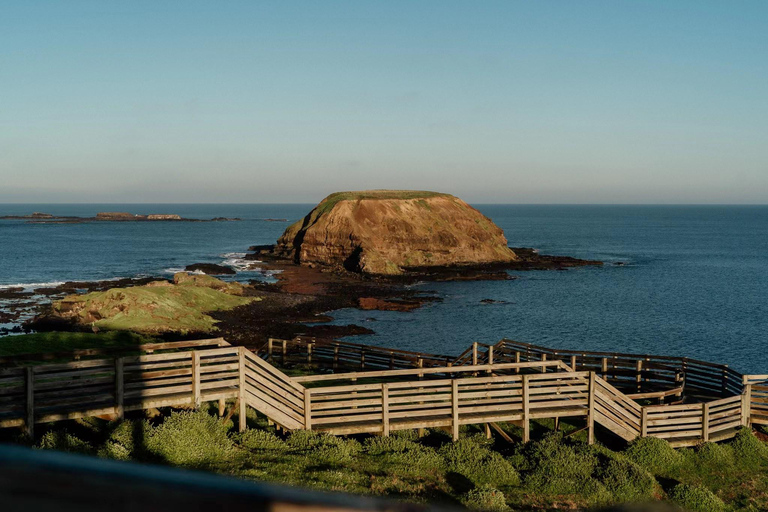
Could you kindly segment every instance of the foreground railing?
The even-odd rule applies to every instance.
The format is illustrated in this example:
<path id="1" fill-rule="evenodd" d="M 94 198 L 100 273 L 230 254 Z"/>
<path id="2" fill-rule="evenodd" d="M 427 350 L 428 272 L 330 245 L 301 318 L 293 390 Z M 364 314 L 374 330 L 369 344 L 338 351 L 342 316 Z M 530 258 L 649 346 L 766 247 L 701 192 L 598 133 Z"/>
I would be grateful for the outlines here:
<path id="1" fill-rule="evenodd" d="M 125 411 L 186 404 L 197 405 L 204 401 L 223 400 L 237 396 L 240 347 L 231 347 L 134 356 L 0 369 L 0 427 L 23 426 L 33 436 L 33 424 L 107 414 L 122 417 Z"/>

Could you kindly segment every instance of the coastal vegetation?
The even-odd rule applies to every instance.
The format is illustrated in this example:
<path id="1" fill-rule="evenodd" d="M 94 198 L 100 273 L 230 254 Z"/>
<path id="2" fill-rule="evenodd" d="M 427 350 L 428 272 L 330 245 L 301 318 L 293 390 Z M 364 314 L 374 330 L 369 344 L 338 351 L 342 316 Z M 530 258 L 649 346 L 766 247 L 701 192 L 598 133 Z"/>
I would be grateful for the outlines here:
<path id="1" fill-rule="evenodd" d="M 34 445 L 41 449 L 54 449 L 128 461 L 154 463 L 199 470 L 212 471 L 238 477 L 318 489 L 390 497 L 413 502 L 461 504 L 472 510 L 553 510 L 600 507 L 608 504 L 668 501 L 692 511 L 756 511 L 768 508 L 768 446 L 745 428 L 731 442 L 720 444 L 705 443 L 695 448 L 675 450 L 664 440 L 643 437 L 626 446 L 587 445 L 582 432 L 565 437 L 577 428 L 563 421 L 561 432 L 550 432 L 551 424 L 534 423 L 534 439 L 526 444 L 511 444 L 499 438 L 488 440 L 476 427 L 462 427 L 462 440 L 453 444 L 449 435 L 440 430 L 430 430 L 420 439 L 414 431 L 395 432 L 391 437 L 369 436 L 338 437 L 306 431 L 283 434 L 267 424 L 265 419 L 248 410 L 249 429 L 239 434 L 233 426 L 233 418 L 217 418 L 212 410 L 156 410 L 147 417 L 137 417 L 118 422 L 90 419 L 50 425 Z M 519 434 L 517 427 L 502 423 L 502 428 L 512 436 Z"/>
<path id="2" fill-rule="evenodd" d="M 216 330 L 216 320 L 207 314 L 214 311 L 229 310 L 261 299 L 244 296 L 246 288 L 238 283 L 228 283 L 206 275 L 179 273 L 174 276 L 174 282 L 156 281 L 143 286 L 110 289 L 106 291 L 68 296 L 52 305 L 52 317 L 105 330 L 124 330 L 143 334 L 209 332 Z"/>
<path id="3" fill-rule="evenodd" d="M 145 335 L 123 331 L 111 331 L 95 333 L 81 332 L 63 332 L 53 331 L 10 336 L 0 337 L 0 356 L 14 356 L 24 354 L 69 352 L 76 350 L 95 348 L 104 349 L 123 349 L 128 350 L 139 345 L 156 342 L 155 338 Z"/>

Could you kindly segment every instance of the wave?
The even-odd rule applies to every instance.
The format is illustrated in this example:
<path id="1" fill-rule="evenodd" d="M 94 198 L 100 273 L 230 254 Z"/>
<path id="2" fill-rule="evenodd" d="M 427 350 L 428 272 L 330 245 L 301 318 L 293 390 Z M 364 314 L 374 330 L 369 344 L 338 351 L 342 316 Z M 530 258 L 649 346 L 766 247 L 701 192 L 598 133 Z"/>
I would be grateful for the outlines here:
<path id="1" fill-rule="evenodd" d="M 22 288 L 26 290 L 38 288 L 42 288 L 55 287 L 60 285 L 65 284 L 65 281 L 55 281 L 51 282 L 31 283 L 21 283 L 4 285 L 0 285 L 0 290 L 5 289 L 18 288 Z"/>
<path id="2" fill-rule="evenodd" d="M 191 274 L 204 275 L 205 273 L 199 270 L 191 271 L 186 270 L 186 268 L 182 267 L 171 267 L 169 268 L 163 269 L 163 273 L 168 274 L 174 274 L 182 272 L 190 273 Z"/>
<path id="3" fill-rule="evenodd" d="M 220 256 L 225 259 L 221 262 L 222 265 L 227 266 L 238 272 L 258 272 L 262 269 L 258 267 L 254 267 L 254 264 L 261 263 L 259 260 L 249 260 L 245 259 L 247 253 L 234 252 L 222 254 Z"/>

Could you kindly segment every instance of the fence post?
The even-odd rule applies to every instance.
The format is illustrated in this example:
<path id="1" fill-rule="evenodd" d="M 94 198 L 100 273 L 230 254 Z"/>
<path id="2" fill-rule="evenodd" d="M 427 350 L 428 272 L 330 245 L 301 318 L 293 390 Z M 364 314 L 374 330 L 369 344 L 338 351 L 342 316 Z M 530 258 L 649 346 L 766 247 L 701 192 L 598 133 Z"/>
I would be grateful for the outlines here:
<path id="1" fill-rule="evenodd" d="M 338 367 L 338 360 L 339 348 L 338 344 L 334 344 L 334 351 L 333 366 L 334 372 Z"/>
<path id="2" fill-rule="evenodd" d="M 311 431 L 312 428 L 311 423 L 311 389 L 305 387 L 304 392 L 304 426 L 305 430 Z"/>
<path id="3" fill-rule="evenodd" d="M 282 342 L 282 365 L 285 366 L 286 364 L 287 341 L 288 340 L 283 339 Z"/>
<path id="4" fill-rule="evenodd" d="M 25 371 L 26 404 L 26 419 L 25 426 L 27 435 L 34 440 L 34 367 L 27 367 Z"/>
<path id="5" fill-rule="evenodd" d="M 647 407 L 643 406 L 641 409 L 641 437 L 647 437 L 647 432 L 648 428 L 647 421 L 648 414 Z"/>
<path id="6" fill-rule="evenodd" d="M 541 361 L 543 362 L 547 361 L 547 355 L 546 353 L 542 353 L 541 357 Z M 544 365 L 541 366 L 541 371 L 542 373 L 546 373 L 546 368 L 548 368 Z"/>
<path id="7" fill-rule="evenodd" d="M 472 349 L 472 364 L 477 366 L 478 362 L 478 344 L 477 342 L 473 342 Z"/>
<path id="8" fill-rule="evenodd" d="M 246 386 L 245 347 L 239 347 L 238 350 L 239 365 L 238 363 L 239 371 L 238 399 L 239 409 L 239 431 L 242 432 L 246 430 Z"/>
<path id="9" fill-rule="evenodd" d="M 594 444 L 595 439 L 594 432 L 595 401 L 595 373 L 590 371 L 589 384 L 588 413 L 587 423 L 588 429 L 588 444 Z"/>
<path id="10" fill-rule="evenodd" d="M 199 408 L 201 404 L 200 373 L 200 354 L 196 351 L 192 351 L 192 401 L 195 407 Z"/>
<path id="11" fill-rule="evenodd" d="M 273 338 L 269 338 L 268 341 L 268 361 L 273 364 Z"/>
<path id="12" fill-rule="evenodd" d="M 494 346 L 490 346 L 488 350 L 488 365 L 493 365 L 494 363 Z M 488 374 L 492 374 L 492 372 L 490 369 L 486 371 Z"/>
<path id="13" fill-rule="evenodd" d="M 702 439 L 705 443 L 709 441 L 709 404 L 705 402 L 706 403 L 702 403 Z"/>
<path id="14" fill-rule="evenodd" d="M 601 366 L 602 378 L 606 380 L 607 380 L 607 359 L 608 358 L 604 357 L 602 359 Z"/>
<path id="15" fill-rule="evenodd" d="M 523 442 L 525 443 L 529 442 L 530 438 L 529 406 L 529 402 L 528 375 L 522 375 L 522 395 L 523 415 L 522 419 L 523 425 Z"/>
<path id="16" fill-rule="evenodd" d="M 115 413 L 118 419 L 124 419 L 124 361 L 121 357 L 115 359 Z"/>
<path id="17" fill-rule="evenodd" d="M 743 379 L 744 389 L 742 393 L 741 416 L 741 422 L 742 426 L 749 426 L 751 418 L 751 389 L 752 385 L 748 381 L 748 377 L 745 375 Z"/>
<path id="18" fill-rule="evenodd" d="M 641 388 L 642 384 L 641 385 L 643 366 L 643 360 L 637 360 L 636 365 L 636 388 L 638 393 L 641 392 Z"/>
<path id="19" fill-rule="evenodd" d="M 452 381 L 452 438 L 454 442 L 459 440 L 459 413 L 458 380 L 454 378 Z"/>
<path id="20" fill-rule="evenodd" d="M 361 370 L 365 368 L 365 348 L 361 349 L 360 366 Z"/>
<path id="21" fill-rule="evenodd" d="M 575 371 L 576 371 L 576 357 L 575 355 L 571 355 L 570 359 L 571 365 L 570 365 L 572 370 Z"/>
<path id="22" fill-rule="evenodd" d="M 382 383 L 381 387 L 382 401 L 382 435 L 386 437 L 389 436 L 390 431 L 389 418 L 388 391 L 389 385 L 386 383 Z"/>
<path id="23" fill-rule="evenodd" d="M 312 342 L 308 340 L 307 345 L 307 365 L 311 367 L 312 361 Z"/>
<path id="24" fill-rule="evenodd" d="M 727 396 L 728 372 L 728 366 L 729 365 L 725 364 L 722 369 L 722 389 L 721 394 L 722 398 Z"/>

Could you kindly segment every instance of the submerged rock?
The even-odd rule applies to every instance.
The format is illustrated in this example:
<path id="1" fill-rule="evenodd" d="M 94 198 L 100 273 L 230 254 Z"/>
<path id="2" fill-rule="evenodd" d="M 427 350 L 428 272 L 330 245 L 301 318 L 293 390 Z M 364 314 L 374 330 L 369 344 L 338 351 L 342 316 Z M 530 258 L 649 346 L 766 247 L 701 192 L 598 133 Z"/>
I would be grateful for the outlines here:
<path id="1" fill-rule="evenodd" d="M 225 266 L 216 264 L 206 263 L 196 263 L 198 264 L 188 265 L 185 269 L 186 271 L 193 272 L 197 271 L 209 275 L 235 275 L 237 272 L 230 267 Z"/>
<path id="2" fill-rule="evenodd" d="M 274 248 L 277 255 L 290 258 L 303 265 L 324 265 L 369 274 L 392 275 L 400 274 L 410 268 L 420 268 L 499 264 L 515 262 L 519 259 L 508 246 L 502 230 L 489 219 L 460 199 L 451 195 L 433 192 L 376 190 L 356 192 L 341 192 L 329 195 L 303 219 L 286 229 Z"/>

